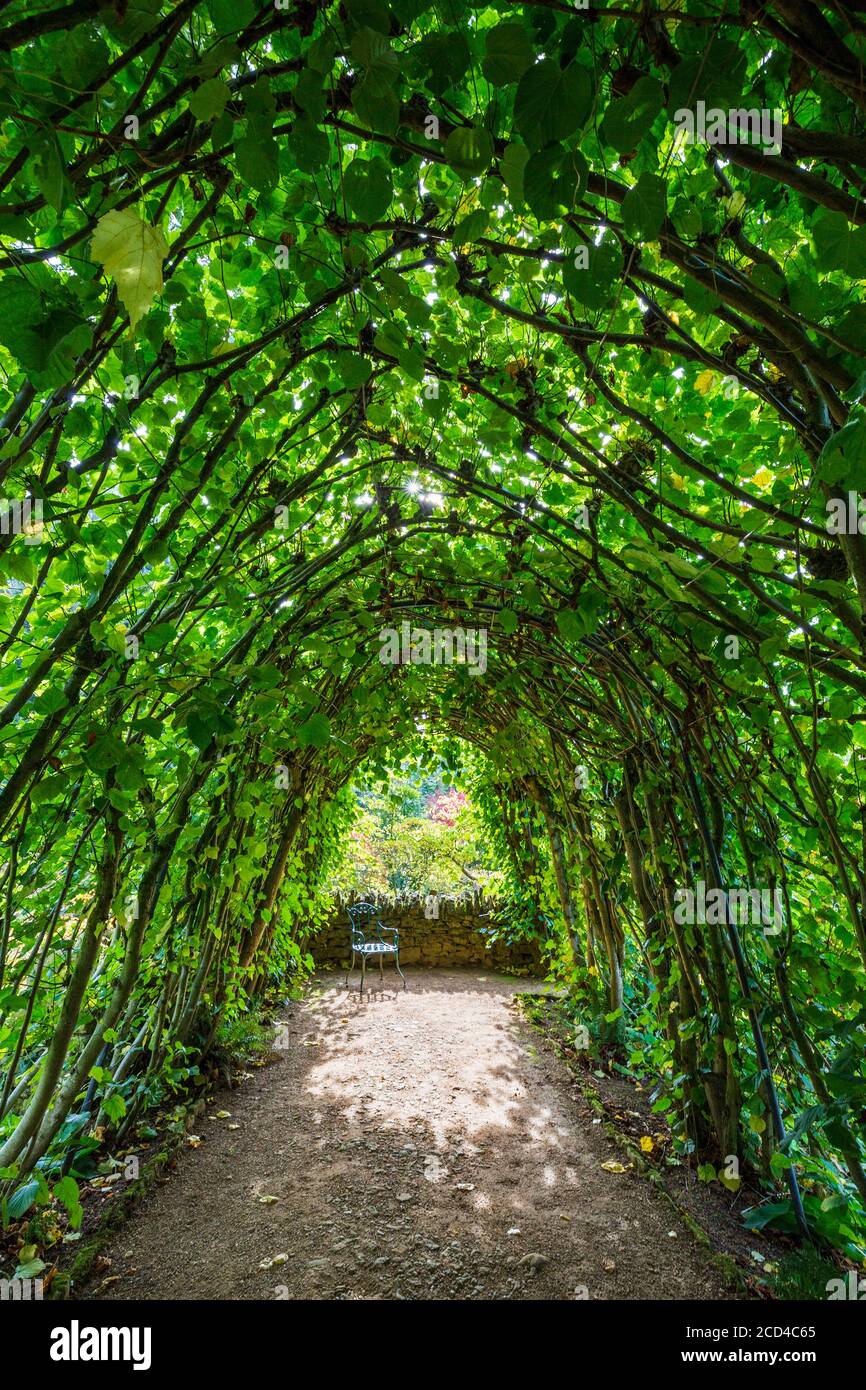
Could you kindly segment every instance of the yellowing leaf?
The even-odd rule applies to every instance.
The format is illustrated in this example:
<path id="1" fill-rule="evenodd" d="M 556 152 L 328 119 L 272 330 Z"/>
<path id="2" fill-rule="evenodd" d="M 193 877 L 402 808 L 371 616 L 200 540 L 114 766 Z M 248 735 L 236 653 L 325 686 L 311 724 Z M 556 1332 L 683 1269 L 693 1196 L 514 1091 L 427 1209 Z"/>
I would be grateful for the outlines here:
<path id="1" fill-rule="evenodd" d="M 729 218 L 734 219 L 739 218 L 746 204 L 745 195 L 738 191 L 721 201 Z"/>
<path id="2" fill-rule="evenodd" d="M 92 240 L 91 259 L 100 262 L 116 284 L 119 297 L 130 317 L 130 331 L 134 332 L 137 324 L 150 307 L 156 294 L 163 288 L 162 265 L 168 251 L 168 245 L 160 229 L 145 223 L 133 208 L 109 211 L 97 223 Z"/>
<path id="3" fill-rule="evenodd" d="M 601 1164 L 601 1168 L 607 1172 L 619 1174 L 627 1172 L 627 1166 L 622 1164 L 617 1161 L 610 1160 Z"/>
<path id="4" fill-rule="evenodd" d="M 702 395 L 706 395 L 712 388 L 715 375 L 713 369 L 707 368 L 698 375 L 695 380 L 695 387 Z"/>
<path id="5" fill-rule="evenodd" d="M 643 1152 L 648 1153 L 652 1152 L 654 1148 L 653 1140 L 648 1136 L 643 1136 L 640 1140 L 640 1147 Z"/>

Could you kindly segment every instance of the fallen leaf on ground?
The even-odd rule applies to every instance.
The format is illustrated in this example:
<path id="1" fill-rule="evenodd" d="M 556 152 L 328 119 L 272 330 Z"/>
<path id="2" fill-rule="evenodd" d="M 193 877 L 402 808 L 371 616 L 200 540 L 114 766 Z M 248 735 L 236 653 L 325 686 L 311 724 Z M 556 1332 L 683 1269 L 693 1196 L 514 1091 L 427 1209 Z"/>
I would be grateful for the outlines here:
<path id="1" fill-rule="evenodd" d="M 259 1263 L 258 1267 L 264 1271 L 273 1267 L 287 1263 L 289 1258 L 287 1252 L 281 1252 L 271 1257 L 265 1257 Z"/>

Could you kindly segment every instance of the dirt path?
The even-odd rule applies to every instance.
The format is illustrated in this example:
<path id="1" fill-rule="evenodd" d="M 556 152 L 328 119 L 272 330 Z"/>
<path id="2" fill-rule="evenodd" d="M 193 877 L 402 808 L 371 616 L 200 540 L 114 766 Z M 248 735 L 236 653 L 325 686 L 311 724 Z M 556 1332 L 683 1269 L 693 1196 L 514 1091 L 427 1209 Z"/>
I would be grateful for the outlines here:
<path id="1" fill-rule="evenodd" d="M 202 1142 L 182 1155 L 175 1176 L 148 1196 L 108 1250 L 111 1265 L 83 1296 L 110 1299 L 421 1299 L 630 1299 L 731 1298 L 731 1294 L 665 1202 L 638 1175 L 605 1171 L 602 1163 L 621 1160 L 560 1064 L 510 1006 L 511 994 L 527 984 L 497 976 L 452 971 L 408 972 L 408 991 L 395 991 L 393 970 L 382 988 L 376 975 L 363 999 L 338 987 L 343 977 L 326 976 L 308 999 L 287 1011 L 288 1049 L 237 1090 L 218 1094 L 197 1126 Z M 262 1270 L 259 1262 L 276 1256 L 280 1262 Z"/>

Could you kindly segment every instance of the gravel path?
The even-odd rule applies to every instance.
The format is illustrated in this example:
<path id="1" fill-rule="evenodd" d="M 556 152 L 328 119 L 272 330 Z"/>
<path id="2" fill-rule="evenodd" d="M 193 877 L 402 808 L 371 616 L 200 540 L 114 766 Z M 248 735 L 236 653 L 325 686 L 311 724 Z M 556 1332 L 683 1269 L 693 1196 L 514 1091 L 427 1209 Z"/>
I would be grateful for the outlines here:
<path id="1" fill-rule="evenodd" d="M 382 987 L 376 973 L 363 997 L 340 988 L 342 976 L 328 975 L 284 1015 L 289 1046 L 235 1091 L 219 1091 L 196 1126 L 202 1142 L 181 1155 L 176 1174 L 149 1194 L 106 1252 L 110 1261 L 81 1296 L 108 1299 L 634 1299 L 731 1298 L 720 1276 L 646 1179 L 602 1167 L 626 1161 L 611 1144 L 560 1063 L 515 1012 L 510 997 L 527 982 L 461 971 L 408 971 L 408 991 L 395 990 L 393 969 Z"/>

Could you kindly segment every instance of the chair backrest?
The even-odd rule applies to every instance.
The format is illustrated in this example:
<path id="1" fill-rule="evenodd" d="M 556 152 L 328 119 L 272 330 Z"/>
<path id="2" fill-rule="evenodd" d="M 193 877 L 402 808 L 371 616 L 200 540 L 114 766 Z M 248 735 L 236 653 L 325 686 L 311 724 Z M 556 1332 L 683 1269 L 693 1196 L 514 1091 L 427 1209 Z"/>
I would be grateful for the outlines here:
<path id="1" fill-rule="evenodd" d="M 373 938 L 377 935 L 375 928 L 379 925 L 377 908 L 373 904 L 366 902 L 359 902 L 351 905 L 347 910 L 350 923 L 350 934 L 353 944 L 362 945 L 367 943 L 368 937 Z"/>
<path id="2" fill-rule="evenodd" d="M 347 910 L 351 925 L 355 927 L 363 928 L 366 922 L 371 918 L 377 918 L 378 913 L 375 905 L 367 902 L 361 902 L 350 905 Z"/>

